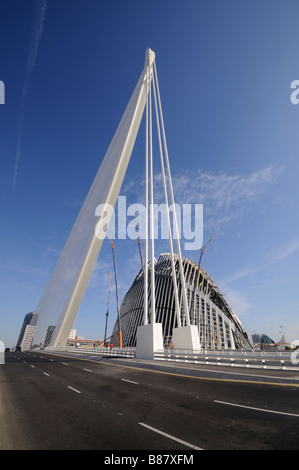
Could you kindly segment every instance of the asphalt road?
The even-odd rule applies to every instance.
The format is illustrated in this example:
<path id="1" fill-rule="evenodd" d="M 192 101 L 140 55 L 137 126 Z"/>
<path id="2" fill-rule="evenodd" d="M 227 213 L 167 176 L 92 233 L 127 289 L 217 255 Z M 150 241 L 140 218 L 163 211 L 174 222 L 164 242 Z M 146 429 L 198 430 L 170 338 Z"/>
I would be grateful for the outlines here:
<path id="1" fill-rule="evenodd" d="M 0 366 L 0 450 L 96 450 L 113 451 L 162 451 L 168 455 L 171 451 L 182 454 L 199 450 L 268 450 L 272 449 L 299 450 L 299 377 L 289 374 L 264 372 L 233 374 L 196 366 L 171 365 L 153 362 L 103 358 L 77 358 L 33 352 L 6 353 L 5 364 Z"/>

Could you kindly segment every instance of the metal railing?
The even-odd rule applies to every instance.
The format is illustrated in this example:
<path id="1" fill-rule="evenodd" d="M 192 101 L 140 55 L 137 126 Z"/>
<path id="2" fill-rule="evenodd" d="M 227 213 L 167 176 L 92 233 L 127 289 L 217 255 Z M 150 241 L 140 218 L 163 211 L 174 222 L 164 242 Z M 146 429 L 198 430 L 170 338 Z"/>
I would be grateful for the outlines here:
<path id="1" fill-rule="evenodd" d="M 272 351 L 274 352 L 247 350 L 221 350 L 217 351 L 209 350 L 201 350 L 197 351 L 178 349 L 164 349 L 154 352 L 154 360 L 184 363 L 189 363 L 205 365 L 229 366 L 234 367 L 284 370 L 299 371 L 299 367 L 291 362 L 291 351 Z M 95 357 L 100 356 L 136 358 L 136 347 L 123 348 L 115 347 L 111 348 L 107 347 L 83 347 L 67 346 L 65 347 L 48 347 L 44 349 L 49 352 L 67 352 L 82 356 Z"/>
<path id="2" fill-rule="evenodd" d="M 135 357 L 136 348 L 131 348 L 123 347 L 125 348 L 113 347 L 114 348 L 106 347 L 91 347 L 77 346 L 79 347 L 73 346 L 67 346 L 63 347 L 48 347 L 44 348 L 45 351 L 50 352 L 69 352 L 74 353 L 80 355 L 85 355 L 92 356 L 90 355 L 99 356 L 97 355 L 104 356 L 116 356 L 131 357 Z"/>
<path id="3" fill-rule="evenodd" d="M 166 349 L 155 352 L 155 359 L 160 360 L 176 362 L 182 362 L 209 365 L 258 368 L 299 371 L 299 367 L 292 363 L 291 358 L 291 351 L 278 351 L 270 352 L 262 351 L 240 350 L 223 350 L 219 351 L 205 350 L 197 351 L 169 349 Z"/>

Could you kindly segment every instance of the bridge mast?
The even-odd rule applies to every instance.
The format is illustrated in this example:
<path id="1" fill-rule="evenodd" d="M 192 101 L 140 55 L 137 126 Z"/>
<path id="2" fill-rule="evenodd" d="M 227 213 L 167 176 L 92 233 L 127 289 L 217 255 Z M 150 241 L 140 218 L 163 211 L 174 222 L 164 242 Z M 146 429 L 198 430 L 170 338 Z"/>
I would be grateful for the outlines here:
<path id="1" fill-rule="evenodd" d="M 51 340 L 50 346 L 64 346 L 66 342 L 81 303 L 100 250 L 112 213 L 104 218 L 105 207 L 114 208 L 132 152 L 146 103 L 148 64 L 152 66 L 155 56 L 154 52 L 148 49 L 146 53 L 145 65 L 134 91 L 97 174 L 55 268 L 36 310 L 39 314 L 40 327 L 48 323 L 51 316 L 56 311 L 59 317 Z M 104 207 L 98 221 L 95 215 L 95 210 L 100 205 Z M 36 338 L 41 333 L 38 324 Z"/>
<path id="2" fill-rule="evenodd" d="M 147 342 L 151 336 L 159 348 L 163 347 L 162 332 L 162 325 L 156 323 L 155 296 L 154 219 L 152 121 L 152 88 L 155 105 L 165 199 L 167 207 L 169 242 L 170 242 L 177 321 L 178 326 L 174 331 L 173 341 L 176 347 L 199 349 L 199 337 L 195 325 L 190 325 L 190 320 L 176 214 L 174 209 L 173 215 L 178 254 L 179 268 L 182 286 L 182 295 L 185 318 L 181 318 L 171 233 L 165 171 L 163 162 L 165 157 L 172 205 L 175 207 L 163 118 L 155 60 L 155 53 L 147 48 L 144 68 L 130 100 L 80 212 L 37 308 L 40 324 L 52 322 L 53 314 L 57 312 L 59 316 L 49 346 L 64 346 L 80 306 L 97 259 L 112 215 L 134 146 L 144 110 L 146 107 L 146 116 L 145 209 L 145 250 L 144 273 L 144 327 L 150 326 L 140 331 L 139 343 Z M 148 306 L 148 288 L 149 240 L 150 242 L 151 280 L 150 313 Z M 119 330 L 120 334 L 119 339 L 122 346 L 119 306 L 118 304 Z M 149 349 L 152 353 L 156 346 L 152 343 Z M 36 333 L 40 332 L 40 326 L 38 322 Z M 37 333 L 34 341 L 38 342 Z M 163 156 L 162 141 L 165 155 Z M 140 354 L 146 353 L 145 348 Z M 148 236 L 150 228 L 150 241 Z"/>

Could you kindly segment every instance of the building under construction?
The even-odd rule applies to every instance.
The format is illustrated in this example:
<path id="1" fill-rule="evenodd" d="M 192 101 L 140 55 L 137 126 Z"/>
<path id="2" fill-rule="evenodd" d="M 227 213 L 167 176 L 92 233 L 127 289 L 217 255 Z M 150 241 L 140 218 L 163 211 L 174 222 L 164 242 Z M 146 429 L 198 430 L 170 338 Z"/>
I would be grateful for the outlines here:
<path id="1" fill-rule="evenodd" d="M 191 324 L 198 326 L 201 349 L 252 349 L 253 347 L 243 326 L 220 292 L 216 283 L 200 265 L 183 257 L 182 259 L 189 306 Z M 164 252 L 155 264 L 156 322 L 162 324 L 164 343 L 165 348 L 171 346 L 173 329 L 177 327 L 171 260 L 170 254 Z M 142 325 L 144 316 L 143 308 L 144 304 L 144 284 L 143 269 L 141 269 L 124 298 L 120 310 L 120 321 L 123 347 L 136 347 L 136 336 L 138 326 Z M 178 258 L 175 254 L 175 266 L 179 297 L 181 308 L 181 324 L 186 325 L 182 297 L 182 286 L 180 280 Z M 119 321 L 117 318 L 113 331 L 113 344 L 118 345 Z M 149 262 L 148 268 L 150 280 L 151 267 Z M 149 281 L 149 306 L 151 294 Z"/>

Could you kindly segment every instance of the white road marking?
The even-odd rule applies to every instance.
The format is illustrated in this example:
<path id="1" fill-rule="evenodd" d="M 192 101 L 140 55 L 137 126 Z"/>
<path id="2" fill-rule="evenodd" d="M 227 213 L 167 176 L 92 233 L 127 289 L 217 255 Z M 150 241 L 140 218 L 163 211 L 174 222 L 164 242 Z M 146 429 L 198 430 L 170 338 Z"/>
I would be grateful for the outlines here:
<path id="1" fill-rule="evenodd" d="M 90 372 L 94 372 L 92 370 L 84 368 L 83 370 Z"/>
<path id="2" fill-rule="evenodd" d="M 33 365 L 30 366 L 33 368 L 35 368 L 35 366 Z"/>
<path id="3" fill-rule="evenodd" d="M 68 388 L 78 393 L 82 393 L 81 392 L 74 388 L 70 386 L 68 386 Z"/>
<path id="4" fill-rule="evenodd" d="M 150 426 L 144 423 L 139 422 L 139 424 L 149 429 L 166 437 L 182 444 L 193 449 L 198 450 L 205 450 L 192 444 L 177 438 L 173 436 Z"/>
<path id="5" fill-rule="evenodd" d="M 297 417 L 299 417 L 299 414 L 290 413 L 286 412 L 282 412 L 273 410 L 266 409 L 253 407 L 242 405 L 237 404 L 233 403 L 220 401 L 214 400 L 215 403 L 225 404 L 227 405 L 244 408 L 271 413 L 285 415 Z"/>
<path id="6" fill-rule="evenodd" d="M 120 379 L 123 381 L 135 384 L 139 384 L 138 383 L 130 380 L 124 379 Z"/>
<path id="7" fill-rule="evenodd" d="M 62 362 L 62 364 L 68 366 L 68 364 L 64 362 Z"/>
<path id="8" fill-rule="evenodd" d="M 44 375 L 49 376 L 49 374 L 45 372 L 43 372 Z"/>

